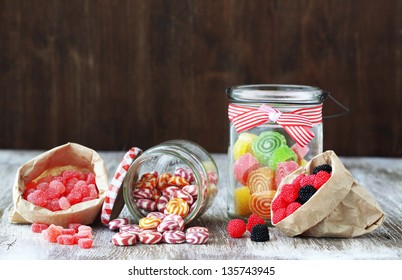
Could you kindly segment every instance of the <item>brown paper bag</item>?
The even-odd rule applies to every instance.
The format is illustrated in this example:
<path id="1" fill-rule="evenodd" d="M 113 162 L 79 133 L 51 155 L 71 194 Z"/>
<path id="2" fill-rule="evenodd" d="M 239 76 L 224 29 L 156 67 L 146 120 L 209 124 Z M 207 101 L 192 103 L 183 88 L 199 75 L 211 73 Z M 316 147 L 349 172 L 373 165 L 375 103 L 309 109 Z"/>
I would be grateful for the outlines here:
<path id="1" fill-rule="evenodd" d="M 296 170 L 284 178 L 279 187 L 274 199 L 278 196 L 283 185 L 292 183 L 295 178 L 302 173 L 307 174 L 311 174 L 314 167 L 326 163 L 332 165 L 332 174 L 329 180 L 304 204 L 299 209 L 276 224 L 272 224 L 286 235 L 291 236 L 303 235 L 303 236 L 326 237 L 341 237 L 348 238 L 358 236 L 372 231 L 381 226 L 384 220 L 385 216 L 381 208 L 370 193 L 363 187 L 356 182 L 349 171 L 345 168 L 341 161 L 333 151 L 326 151 L 312 159 L 307 165 Z"/>
<path id="2" fill-rule="evenodd" d="M 69 223 L 92 224 L 98 216 L 103 203 L 108 185 L 108 181 L 106 169 L 103 159 L 93 150 L 81 145 L 73 143 L 67 143 L 67 144 L 54 148 L 36 157 L 22 165 L 18 170 L 14 181 L 13 190 L 13 209 L 9 218 L 11 223 L 37 223 L 54 224 L 66 227 Z M 73 205 L 68 209 L 53 212 L 45 208 L 37 206 L 22 198 L 25 188 L 25 184 L 48 175 L 56 175 L 63 171 L 69 169 L 76 169 L 87 172 L 92 171 L 96 176 L 96 184 L 99 191 L 99 197 L 95 199 Z"/>

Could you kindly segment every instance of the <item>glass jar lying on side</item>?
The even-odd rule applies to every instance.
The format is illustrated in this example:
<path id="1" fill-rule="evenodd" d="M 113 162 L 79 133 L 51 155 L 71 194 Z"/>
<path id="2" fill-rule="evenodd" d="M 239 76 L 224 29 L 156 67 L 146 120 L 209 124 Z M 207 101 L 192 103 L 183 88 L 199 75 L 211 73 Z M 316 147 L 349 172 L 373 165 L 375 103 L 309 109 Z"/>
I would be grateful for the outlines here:
<path id="1" fill-rule="evenodd" d="M 253 213 L 270 222 L 271 204 L 277 188 L 283 178 L 316 155 L 322 152 L 323 145 L 322 105 L 327 93 L 316 87 L 293 85 L 243 85 L 230 88 L 226 91 L 230 100 L 229 108 L 230 132 L 228 155 L 229 173 L 228 199 L 227 211 L 229 216 L 233 218 L 246 218 Z"/>
<path id="2" fill-rule="evenodd" d="M 123 191 L 125 203 L 131 215 L 138 221 L 152 212 L 166 214 L 174 214 L 182 216 L 184 224 L 188 224 L 195 220 L 208 210 L 211 205 L 218 191 L 218 170 L 215 162 L 208 152 L 203 148 L 197 144 L 187 140 L 171 140 L 160 144 L 145 151 L 132 163 L 123 182 Z"/>

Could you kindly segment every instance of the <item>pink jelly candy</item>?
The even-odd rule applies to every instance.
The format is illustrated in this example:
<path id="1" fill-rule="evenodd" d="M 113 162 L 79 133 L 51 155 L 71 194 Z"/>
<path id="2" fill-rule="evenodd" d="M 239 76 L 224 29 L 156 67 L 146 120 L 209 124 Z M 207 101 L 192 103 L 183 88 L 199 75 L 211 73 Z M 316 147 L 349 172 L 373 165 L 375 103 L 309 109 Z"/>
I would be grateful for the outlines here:
<path id="1" fill-rule="evenodd" d="M 87 249 L 91 248 L 93 244 L 93 240 L 90 238 L 82 238 L 78 240 L 78 246 L 81 248 Z"/>
<path id="2" fill-rule="evenodd" d="M 256 158 L 250 153 L 244 153 L 239 159 L 235 161 L 233 168 L 233 172 L 236 179 L 239 182 L 243 185 L 246 185 L 247 179 L 249 174 L 253 171 L 260 167 L 260 164 Z"/>
<path id="3" fill-rule="evenodd" d="M 48 228 L 42 231 L 42 235 L 44 238 L 46 240 L 50 242 L 55 243 L 57 242 L 57 237 L 63 233 L 61 231 L 62 227 L 51 224 Z"/>
<path id="4" fill-rule="evenodd" d="M 49 225 L 41 223 L 33 223 L 31 226 L 32 233 L 33 232 L 38 233 L 42 233 L 41 232 L 49 227 Z"/>
<path id="5" fill-rule="evenodd" d="M 73 245 L 75 240 L 74 241 L 74 236 L 72 235 L 62 234 L 56 237 L 58 238 L 56 239 L 58 244 L 65 245 Z"/>
<path id="6" fill-rule="evenodd" d="M 70 201 L 65 197 L 64 196 L 60 198 L 59 201 L 59 205 L 62 210 L 63 210 L 67 209 L 71 207 Z"/>
<path id="7" fill-rule="evenodd" d="M 32 193 L 28 195 L 27 200 L 32 203 L 38 206 L 43 207 L 47 204 L 47 199 L 44 191 L 40 190 L 37 190 Z"/>
<path id="8" fill-rule="evenodd" d="M 277 168 L 275 174 L 275 178 L 276 188 L 278 188 L 280 183 L 281 183 L 282 179 L 297 169 L 298 169 L 299 165 L 296 162 L 292 161 L 286 161 L 288 162 L 284 162 L 278 163 Z"/>

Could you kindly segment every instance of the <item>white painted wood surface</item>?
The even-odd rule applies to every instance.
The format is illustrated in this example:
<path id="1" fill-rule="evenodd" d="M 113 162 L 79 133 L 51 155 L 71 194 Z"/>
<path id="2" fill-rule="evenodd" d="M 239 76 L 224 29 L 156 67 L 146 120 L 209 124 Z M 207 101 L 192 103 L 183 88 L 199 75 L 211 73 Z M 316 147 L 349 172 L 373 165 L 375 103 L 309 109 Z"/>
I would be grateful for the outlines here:
<path id="1" fill-rule="evenodd" d="M 98 223 L 94 223 L 94 244 L 93 248 L 85 250 L 75 246 L 64 246 L 47 242 L 38 234 L 32 233 L 29 224 L 10 224 L 8 217 L 12 208 L 12 186 L 17 169 L 25 162 L 43 152 L 41 151 L 0 150 L 0 259 L 14 260 L 19 259 L 58 259 L 62 260 L 79 259 L 110 260 L 151 259 L 191 260 L 200 259 L 388 259 L 402 259 L 402 159 L 380 158 L 341 158 L 344 164 L 359 183 L 365 187 L 374 195 L 386 214 L 385 224 L 372 233 L 352 239 L 288 237 L 275 228 L 270 227 L 270 241 L 263 243 L 251 242 L 247 236 L 240 239 L 231 239 L 225 231 L 226 224 L 229 219 L 226 214 L 226 187 L 228 174 L 225 154 L 213 154 L 219 168 L 220 175 L 219 191 L 213 205 L 194 225 L 207 226 L 210 231 L 210 240 L 206 245 L 170 244 L 147 245 L 139 244 L 129 247 L 116 247 L 111 242 L 111 238 L 114 233 Z M 99 152 L 106 164 L 110 179 L 125 152 Z M 129 216 L 127 210 L 123 209 L 121 216 Z"/>

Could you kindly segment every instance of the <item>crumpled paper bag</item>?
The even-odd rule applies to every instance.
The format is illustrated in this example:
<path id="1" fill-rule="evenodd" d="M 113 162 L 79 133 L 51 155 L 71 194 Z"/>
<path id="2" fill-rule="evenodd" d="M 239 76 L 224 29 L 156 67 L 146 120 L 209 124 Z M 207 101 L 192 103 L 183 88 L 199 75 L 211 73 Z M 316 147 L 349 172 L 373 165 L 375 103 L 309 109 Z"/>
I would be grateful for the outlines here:
<path id="1" fill-rule="evenodd" d="M 273 200 L 280 194 L 283 185 L 292 183 L 295 178 L 302 173 L 311 174 L 314 167 L 326 163 L 332 165 L 332 174 L 329 180 L 304 204 L 299 209 L 276 224 L 271 223 L 282 232 L 288 236 L 292 237 L 297 235 L 319 237 L 338 237 L 349 238 L 359 236 L 370 232 L 382 225 L 385 215 L 380 206 L 369 192 L 362 186 L 358 184 L 333 151 L 330 150 L 318 155 L 308 162 L 308 164 L 296 170 L 283 179 Z M 271 218 L 273 214 L 271 210 Z"/>
<path id="2" fill-rule="evenodd" d="M 105 197 L 108 184 L 107 171 L 103 160 L 97 152 L 84 146 L 74 143 L 69 143 L 56 147 L 28 161 L 19 168 L 16 175 L 13 186 L 13 209 L 9 219 L 11 223 L 37 223 L 54 224 L 67 227 L 69 223 L 92 224 L 99 215 Z M 99 193 L 99 197 L 95 199 L 73 205 L 68 209 L 56 211 L 51 211 L 47 209 L 33 204 L 29 202 L 22 197 L 25 189 L 25 184 L 42 177 L 49 175 L 56 175 L 63 171 L 70 169 L 76 169 L 87 172 L 90 171 L 96 175 L 96 183 Z"/>

